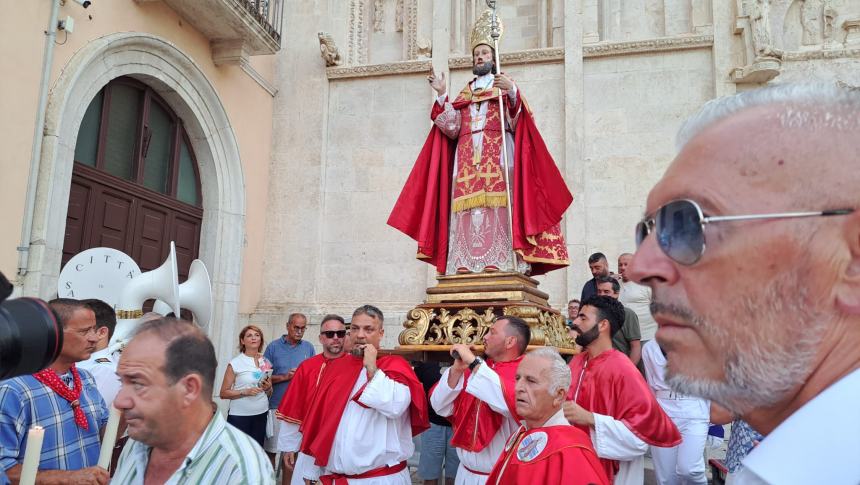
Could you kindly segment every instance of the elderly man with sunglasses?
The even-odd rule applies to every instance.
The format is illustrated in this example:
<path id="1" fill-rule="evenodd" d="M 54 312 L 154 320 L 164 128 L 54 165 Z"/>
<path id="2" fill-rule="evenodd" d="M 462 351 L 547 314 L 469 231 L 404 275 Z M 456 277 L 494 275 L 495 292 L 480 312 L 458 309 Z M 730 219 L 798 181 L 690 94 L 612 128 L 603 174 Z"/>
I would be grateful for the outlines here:
<path id="1" fill-rule="evenodd" d="M 860 169 L 860 91 L 831 85 L 779 85 L 712 101 L 683 126 L 679 138 L 680 152 L 648 197 L 646 217 L 637 230 L 639 246 L 628 271 L 632 279 L 653 288 L 652 310 L 659 326 L 656 337 L 667 354 L 667 380 L 676 392 L 701 396 L 722 405 L 767 437 L 744 459 L 733 483 L 830 484 L 860 484 L 860 249 Z"/>
<path id="2" fill-rule="evenodd" d="M 304 361 L 297 368 L 291 384 L 280 404 L 275 416 L 284 422 L 279 429 L 277 450 L 283 453 L 283 460 L 285 468 L 292 471 L 291 484 L 302 485 L 307 481 L 317 481 L 321 470 L 313 464 L 313 458 L 299 452 L 302 436 L 300 428 L 309 404 L 313 401 L 318 383 L 325 372 L 337 371 L 337 360 L 343 356 L 347 330 L 343 318 L 338 315 L 330 314 L 323 317 L 320 327 L 319 339 L 324 351 Z"/>

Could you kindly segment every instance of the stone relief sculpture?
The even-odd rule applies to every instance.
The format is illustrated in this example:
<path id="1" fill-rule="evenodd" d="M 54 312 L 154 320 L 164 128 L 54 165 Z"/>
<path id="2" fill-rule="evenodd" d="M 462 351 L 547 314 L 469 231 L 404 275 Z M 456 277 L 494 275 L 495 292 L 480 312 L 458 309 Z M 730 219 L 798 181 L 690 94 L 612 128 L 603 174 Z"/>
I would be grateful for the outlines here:
<path id="1" fill-rule="evenodd" d="M 769 17 L 770 7 L 769 0 L 754 0 L 750 5 L 749 19 L 752 29 L 752 38 L 753 46 L 756 58 L 763 57 L 778 57 L 777 52 L 774 50 Z"/>
<path id="2" fill-rule="evenodd" d="M 825 44 L 832 44 L 838 40 L 834 38 L 835 31 L 834 26 L 837 16 L 836 10 L 830 4 L 825 4 L 823 11 L 824 26 L 823 33 L 823 37 Z"/>
<path id="3" fill-rule="evenodd" d="M 373 11 L 373 19 L 374 17 L 373 30 L 375 32 L 384 32 L 384 0 L 374 0 Z"/>
<path id="4" fill-rule="evenodd" d="M 417 51 L 417 55 L 419 59 L 428 59 L 432 57 L 432 45 L 431 40 L 425 37 L 419 37 L 416 45 Z"/>
<path id="5" fill-rule="evenodd" d="M 821 16 L 823 12 L 823 0 L 804 0 L 801 7 L 802 44 L 805 46 L 814 46 L 822 43 L 822 21 Z"/>
<path id="6" fill-rule="evenodd" d="M 318 34 L 321 56 L 325 62 L 327 67 L 337 66 L 341 64 L 341 57 L 337 48 L 331 35 L 325 32 L 319 32 Z"/>

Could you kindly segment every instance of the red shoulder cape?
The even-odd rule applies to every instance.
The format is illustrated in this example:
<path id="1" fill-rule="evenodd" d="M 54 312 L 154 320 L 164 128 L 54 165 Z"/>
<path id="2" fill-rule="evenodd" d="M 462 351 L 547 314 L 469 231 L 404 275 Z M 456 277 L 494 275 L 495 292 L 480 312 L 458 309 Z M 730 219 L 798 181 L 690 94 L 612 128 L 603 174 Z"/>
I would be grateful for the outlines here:
<path id="1" fill-rule="evenodd" d="M 649 445 L 660 447 L 673 447 L 681 442 L 680 432 L 672 421 L 659 405 L 643 377 L 627 356 L 617 350 L 611 349 L 590 360 L 585 371 L 577 400 L 578 404 L 588 411 L 609 416 L 624 423 L 631 432 Z M 580 374 L 588 356 L 586 351 L 574 357 L 569 364 L 573 381 L 566 399 L 573 400 Z M 601 459 L 610 478 L 617 470 L 617 464 L 615 460 Z"/>
<path id="2" fill-rule="evenodd" d="M 591 444 L 589 436 L 574 426 L 550 426 L 526 431 L 522 428 L 509 441 L 505 451 L 494 466 L 487 480 L 487 485 L 516 485 L 529 483 L 579 485 L 609 485 L 609 481 Z M 539 432 L 546 435 L 536 440 Z M 517 454 L 520 449 L 523 455 Z M 528 439 L 535 440 L 528 443 Z"/>
<path id="3" fill-rule="evenodd" d="M 336 431 L 352 390 L 360 373 L 363 369 L 363 360 L 348 354 L 331 362 L 326 372 L 322 374 L 316 391 L 308 406 L 300 428 L 303 434 L 301 446 L 301 451 L 306 454 L 315 458 L 315 463 L 319 466 L 327 465 Z"/>
<path id="4" fill-rule="evenodd" d="M 323 354 L 318 354 L 305 360 L 298 366 L 287 391 L 280 402 L 276 412 L 276 417 L 285 421 L 301 425 L 309 404 L 313 401 L 317 380 L 326 365 L 326 360 Z"/>
<path id="5" fill-rule="evenodd" d="M 451 445 L 472 452 L 483 450 L 492 440 L 500 428 L 505 418 L 502 414 L 496 412 L 481 400 L 465 391 L 471 373 L 467 370 L 464 376 L 463 389 L 455 400 L 452 414 L 449 418 L 452 424 L 452 434 Z M 509 362 L 494 362 L 488 359 L 485 364 L 490 366 L 499 376 L 503 392 L 508 409 L 516 422 L 521 420 L 516 412 L 515 389 L 515 376 L 517 367 L 523 356 Z"/>
<path id="6" fill-rule="evenodd" d="M 451 140 L 434 125 L 394 206 L 387 223 L 418 242 L 418 257 L 435 266 L 439 273 L 445 273 L 448 244 L 448 223 L 450 215 L 451 184 L 456 140 Z M 515 132 L 513 195 L 512 213 L 514 249 L 523 250 L 532 246 L 532 239 L 560 221 L 573 199 L 534 122 L 531 112 L 520 91 L 517 98 L 523 101 Z M 532 263 L 532 275 L 542 274 L 563 266 L 549 263 Z M 434 102 L 430 119 L 435 119 L 444 109 Z"/>

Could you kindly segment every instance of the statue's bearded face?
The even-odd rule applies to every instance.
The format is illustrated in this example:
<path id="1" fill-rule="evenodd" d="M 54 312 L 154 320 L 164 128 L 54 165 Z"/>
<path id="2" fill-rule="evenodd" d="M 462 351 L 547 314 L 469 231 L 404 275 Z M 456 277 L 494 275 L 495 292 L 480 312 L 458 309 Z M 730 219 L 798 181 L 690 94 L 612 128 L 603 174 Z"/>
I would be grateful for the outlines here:
<path id="1" fill-rule="evenodd" d="M 494 64 L 493 59 L 493 51 L 491 47 L 484 44 L 479 44 L 473 51 L 473 73 L 478 76 L 485 75 L 493 71 Z"/>

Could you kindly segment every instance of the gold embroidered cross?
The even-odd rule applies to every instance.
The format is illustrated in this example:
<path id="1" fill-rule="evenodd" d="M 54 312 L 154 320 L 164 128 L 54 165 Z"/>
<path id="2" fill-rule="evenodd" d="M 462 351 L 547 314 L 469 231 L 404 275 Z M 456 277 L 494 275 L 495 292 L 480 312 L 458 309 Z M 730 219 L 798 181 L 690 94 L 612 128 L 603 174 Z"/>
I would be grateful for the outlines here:
<path id="1" fill-rule="evenodd" d="M 481 171 L 478 177 L 484 179 L 484 184 L 488 186 L 491 180 L 497 177 L 498 173 L 493 165 L 489 164 L 490 165 L 485 166 L 483 171 Z"/>
<path id="2" fill-rule="evenodd" d="M 465 171 L 464 175 L 458 178 L 457 177 L 457 182 L 462 183 L 470 183 L 471 180 L 479 176 L 477 174 L 473 172 Z"/>

